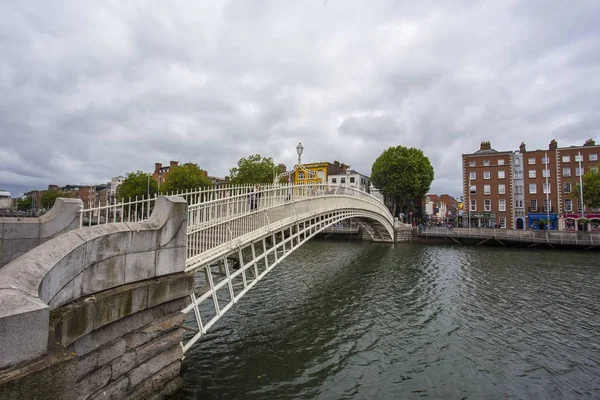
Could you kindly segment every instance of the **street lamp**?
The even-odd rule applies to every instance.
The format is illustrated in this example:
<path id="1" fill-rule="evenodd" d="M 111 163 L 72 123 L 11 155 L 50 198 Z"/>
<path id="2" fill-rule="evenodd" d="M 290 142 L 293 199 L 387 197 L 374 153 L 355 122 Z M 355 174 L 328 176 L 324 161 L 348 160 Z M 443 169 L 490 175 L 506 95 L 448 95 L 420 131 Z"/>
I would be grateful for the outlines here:
<path id="1" fill-rule="evenodd" d="M 279 183 L 280 179 L 288 175 L 288 181 L 290 181 L 292 176 L 297 170 L 301 170 L 307 174 L 311 172 L 302 166 L 301 156 L 304 148 L 300 141 L 296 147 L 298 157 L 297 164 L 289 171 L 284 172 L 274 177 L 274 184 Z M 325 175 L 322 172 L 317 174 L 317 178 L 319 178 L 323 184 Z"/>
<path id="2" fill-rule="evenodd" d="M 301 156 L 303 152 L 303 146 L 300 141 L 296 147 L 297 152 L 298 156 L 298 162 L 297 164 L 298 166 L 301 165 Z"/>

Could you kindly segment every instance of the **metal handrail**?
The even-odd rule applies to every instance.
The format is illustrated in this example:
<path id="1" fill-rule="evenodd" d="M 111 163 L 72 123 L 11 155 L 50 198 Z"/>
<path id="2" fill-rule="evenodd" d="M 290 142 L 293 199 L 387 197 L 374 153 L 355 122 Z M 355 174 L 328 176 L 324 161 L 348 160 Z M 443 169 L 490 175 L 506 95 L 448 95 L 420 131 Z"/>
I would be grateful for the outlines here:
<path id="1" fill-rule="evenodd" d="M 470 238 L 488 239 L 515 241 L 539 243 L 562 244 L 580 244 L 584 245 L 589 244 L 600 243 L 600 232 L 579 232 L 548 230 L 516 230 L 497 228 L 459 228 L 437 227 L 428 227 L 424 229 L 419 227 L 419 234 L 425 236 L 439 237 Z"/>

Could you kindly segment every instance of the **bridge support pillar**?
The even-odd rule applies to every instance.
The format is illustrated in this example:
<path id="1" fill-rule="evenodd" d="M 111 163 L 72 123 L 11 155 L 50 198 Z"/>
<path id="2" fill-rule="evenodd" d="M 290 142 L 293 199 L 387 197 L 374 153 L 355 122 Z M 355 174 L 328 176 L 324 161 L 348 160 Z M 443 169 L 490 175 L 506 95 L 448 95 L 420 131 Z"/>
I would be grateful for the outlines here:
<path id="1" fill-rule="evenodd" d="M 394 229 L 394 242 L 396 243 L 411 242 L 413 241 L 413 228 L 407 225 L 408 226 L 396 226 Z M 404 225 L 406 224 L 401 224 Z"/>

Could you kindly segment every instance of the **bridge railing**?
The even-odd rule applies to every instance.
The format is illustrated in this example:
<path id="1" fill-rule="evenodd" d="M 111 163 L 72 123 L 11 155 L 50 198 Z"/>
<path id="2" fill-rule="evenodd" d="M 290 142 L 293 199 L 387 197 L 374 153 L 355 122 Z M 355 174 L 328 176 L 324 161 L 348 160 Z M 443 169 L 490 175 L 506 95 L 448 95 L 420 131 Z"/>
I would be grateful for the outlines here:
<path id="1" fill-rule="evenodd" d="M 372 204 L 374 209 L 387 216 L 391 224 L 393 223 L 391 215 L 385 206 L 378 199 L 363 191 L 355 188 L 327 184 L 305 185 L 268 184 L 262 185 L 235 186 L 222 188 L 217 191 L 207 191 L 199 196 L 200 202 L 190 205 L 188 209 L 188 262 L 194 262 L 194 257 L 251 232 L 300 213 L 310 211 L 297 209 L 296 203 L 309 199 L 333 197 L 346 198 L 358 198 L 365 202 Z"/>
<path id="2" fill-rule="evenodd" d="M 256 229 L 263 227 L 277 220 L 293 216 L 298 211 L 291 207 L 286 210 L 280 210 L 275 217 L 273 213 L 257 218 L 259 211 L 275 208 L 311 198 L 319 198 L 331 196 L 360 198 L 361 200 L 371 204 L 391 221 L 391 215 L 382 202 L 360 188 L 325 184 L 294 185 L 293 184 L 276 184 L 252 185 L 227 185 L 216 187 L 208 187 L 164 194 L 183 197 L 188 204 L 188 258 L 189 258 Z M 114 204 L 85 208 L 80 211 L 80 227 L 119 222 L 141 222 L 149 219 L 155 204 L 157 195 L 151 195 L 150 198 L 140 197 L 124 199 Z M 254 215 L 252 220 L 243 217 Z"/>
<path id="3" fill-rule="evenodd" d="M 485 239 L 490 239 L 536 243 L 566 244 L 585 245 L 600 245 L 600 232 L 573 232 L 549 230 L 519 230 L 492 228 L 458 228 L 436 227 L 427 227 L 425 228 L 419 228 L 419 234 L 425 236 L 443 237 Z"/>
<path id="4" fill-rule="evenodd" d="M 159 194 L 153 194 L 149 196 L 140 196 L 117 199 L 111 204 L 97 205 L 84 205 L 84 207 L 80 212 L 79 227 L 91 226 L 109 223 L 124 222 L 139 222 L 146 221 L 150 218 L 156 199 Z M 226 189 L 219 187 L 207 187 L 190 190 L 184 190 L 159 193 L 160 195 L 171 196 L 178 196 L 184 198 L 188 204 L 196 204 L 207 200 L 219 198 Z"/>
<path id="5" fill-rule="evenodd" d="M 110 223 L 123 222 L 139 222 L 148 220 L 154 207 L 157 195 L 149 198 L 142 196 L 136 198 L 121 199 L 121 201 L 117 201 L 113 204 L 109 204 L 84 208 L 79 212 L 79 227 L 91 226 Z"/>

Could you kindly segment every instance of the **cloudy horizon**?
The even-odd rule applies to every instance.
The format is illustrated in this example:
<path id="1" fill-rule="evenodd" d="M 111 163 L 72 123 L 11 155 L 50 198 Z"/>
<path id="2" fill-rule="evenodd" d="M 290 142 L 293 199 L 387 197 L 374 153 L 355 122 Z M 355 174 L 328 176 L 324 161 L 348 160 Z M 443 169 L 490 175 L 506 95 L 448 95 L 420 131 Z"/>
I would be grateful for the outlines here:
<path id="1" fill-rule="evenodd" d="M 152 173 L 155 162 L 196 162 L 213 176 L 225 176 L 241 157 L 257 153 L 289 166 L 295 164 L 297 142 L 304 144 L 303 162 L 341 161 L 367 176 L 375 159 L 388 147 L 400 145 L 421 148 L 436 170 L 430 192 L 461 195 L 461 154 L 475 152 L 486 139 L 498 150 L 516 150 L 523 141 L 528 149 L 545 148 L 555 138 L 560 146 L 582 145 L 590 137 L 600 143 L 600 14 L 597 0 L 582 0 L 572 3 L 555 0 L 469 0 L 416 2 L 385 0 L 223 1 L 68 1 L 0 2 L 0 187 L 16 195 L 53 184 L 104 184 L 112 177 L 139 170 Z"/>

